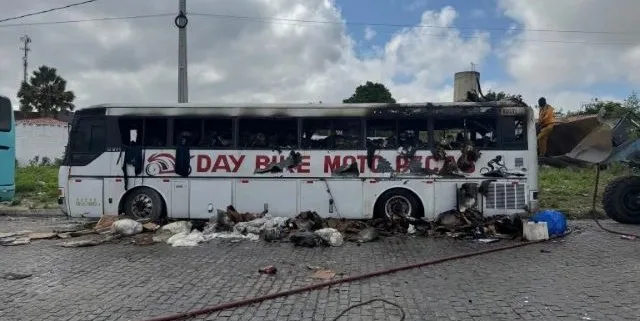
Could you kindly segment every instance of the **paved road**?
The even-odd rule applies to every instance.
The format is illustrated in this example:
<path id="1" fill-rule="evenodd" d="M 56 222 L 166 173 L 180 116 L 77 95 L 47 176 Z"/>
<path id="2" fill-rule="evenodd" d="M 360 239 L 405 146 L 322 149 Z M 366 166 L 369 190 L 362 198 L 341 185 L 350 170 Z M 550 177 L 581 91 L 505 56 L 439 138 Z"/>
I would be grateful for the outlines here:
<path id="1" fill-rule="evenodd" d="M 141 247 L 124 242 L 88 248 L 61 249 L 53 240 L 38 241 L 26 246 L 0 247 L 0 272 L 26 272 L 34 275 L 24 280 L 0 280 L 0 320 L 143 320 L 149 317 L 186 311 L 216 304 L 294 288 L 314 283 L 307 265 L 316 265 L 333 269 L 345 276 L 503 245 L 508 242 L 486 245 L 446 239 L 411 238 L 402 236 L 357 246 L 351 243 L 339 248 L 294 249 L 291 244 L 215 241 L 192 248 L 172 248 L 164 244 Z M 384 298 L 400 305 L 411 320 L 639 320 L 640 314 L 640 242 L 625 240 L 597 229 L 591 222 L 572 222 L 581 230 L 563 240 L 485 255 L 346 284 L 200 317 L 194 320 L 330 320 L 348 306 L 374 298 Z M 400 313 L 395 307 L 378 302 L 351 311 L 340 320 L 399 320 Z M 47 229 L 61 221 L 29 219 L 10 220 L 0 217 L 0 231 Z M 279 270 L 276 276 L 259 275 L 257 269 L 268 264 L 275 264 Z M 608 226 L 640 234 L 640 227 L 622 226 L 607 221 Z"/>

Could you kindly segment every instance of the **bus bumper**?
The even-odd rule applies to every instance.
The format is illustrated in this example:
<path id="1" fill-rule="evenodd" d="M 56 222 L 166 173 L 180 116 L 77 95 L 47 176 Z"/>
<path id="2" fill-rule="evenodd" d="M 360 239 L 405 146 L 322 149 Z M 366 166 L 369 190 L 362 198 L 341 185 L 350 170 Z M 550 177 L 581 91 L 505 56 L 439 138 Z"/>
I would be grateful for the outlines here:
<path id="1" fill-rule="evenodd" d="M 15 186 L 13 185 L 0 185 L 0 201 L 3 202 L 9 202 L 14 200 L 15 194 Z"/>

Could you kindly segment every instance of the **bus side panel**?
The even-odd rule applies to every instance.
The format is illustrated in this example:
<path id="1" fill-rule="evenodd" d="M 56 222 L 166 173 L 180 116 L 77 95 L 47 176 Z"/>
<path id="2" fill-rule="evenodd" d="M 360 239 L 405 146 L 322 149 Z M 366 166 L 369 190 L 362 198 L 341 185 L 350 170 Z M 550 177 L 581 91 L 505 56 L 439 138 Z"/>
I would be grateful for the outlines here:
<path id="1" fill-rule="evenodd" d="M 300 181 L 300 211 L 314 211 L 321 215 L 328 214 L 337 216 L 335 206 L 330 204 L 331 197 L 327 191 L 327 184 L 331 186 L 336 184 L 332 182 L 327 182 L 317 179 L 312 179 L 304 180 L 304 179 Z"/>
<path id="2" fill-rule="evenodd" d="M 362 219 L 364 215 L 363 200 L 363 181 L 359 178 L 335 178 L 331 179 L 327 179 L 326 181 L 334 201 L 334 213 L 322 212 L 317 212 L 322 216 L 326 216 L 355 219 Z M 327 189 L 325 184 L 325 192 L 317 196 L 321 197 L 324 194 L 328 194 Z"/>
<path id="3" fill-rule="evenodd" d="M 434 183 L 435 192 L 434 193 L 434 205 L 435 217 L 441 213 L 452 210 L 457 208 L 457 185 L 465 183 L 472 183 L 466 180 L 440 180 L 436 179 Z"/>
<path id="4" fill-rule="evenodd" d="M 88 178 L 74 178 L 69 181 L 68 190 L 69 195 L 73 195 L 73 199 L 69 199 L 69 208 L 72 217 L 101 217 L 103 213 L 103 179 L 99 178 Z"/>
<path id="5" fill-rule="evenodd" d="M 273 216 L 290 217 L 294 217 L 298 214 L 297 203 L 298 180 L 294 179 L 243 179 L 236 180 L 234 196 L 234 207 L 240 212 L 262 213 L 265 209 Z"/>
<path id="6" fill-rule="evenodd" d="M 190 195 L 189 210 L 191 219 L 209 219 L 217 215 L 217 209 L 225 210 L 228 205 L 232 204 L 232 181 L 228 179 L 193 179 L 190 183 Z"/>
<path id="7" fill-rule="evenodd" d="M 417 194 L 419 198 L 422 203 L 424 211 L 424 217 L 431 219 L 435 217 L 434 209 L 435 203 L 434 201 L 435 197 L 435 183 L 433 179 L 419 179 L 417 180 L 410 180 L 406 185 L 398 186 L 399 187 L 405 186 Z"/>

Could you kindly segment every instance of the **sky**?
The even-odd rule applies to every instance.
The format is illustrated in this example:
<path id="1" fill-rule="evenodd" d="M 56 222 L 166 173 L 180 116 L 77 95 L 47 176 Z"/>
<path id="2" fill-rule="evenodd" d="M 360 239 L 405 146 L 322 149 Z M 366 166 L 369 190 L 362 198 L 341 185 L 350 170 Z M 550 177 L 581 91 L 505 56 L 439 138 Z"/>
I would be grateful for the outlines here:
<path id="1" fill-rule="evenodd" d="M 384 83 L 398 102 L 453 101 L 453 74 L 473 68 L 480 72 L 483 93 L 491 89 L 521 95 L 533 106 L 541 95 L 558 110 L 575 110 L 593 98 L 622 100 L 640 86 L 640 33 L 636 20 L 640 5 L 638 0 L 616 0 L 614 7 L 600 0 L 313 0 L 187 0 L 188 24 L 188 68 L 189 102 L 340 102 L 351 95 L 357 86 L 368 81 Z M 0 94 L 10 97 L 15 106 L 19 103 L 16 96 L 23 74 L 20 36 L 30 35 L 29 74 L 42 65 L 53 67 L 68 81 L 67 88 L 76 94 L 76 108 L 103 103 L 163 103 L 177 101 L 178 30 L 172 23 L 179 6 L 177 0 L 99 0 L 92 3 L 0 23 Z M 1 19 L 66 5 L 80 0 L 0 0 Z M 139 16 L 139 18 L 85 21 L 93 19 Z"/>

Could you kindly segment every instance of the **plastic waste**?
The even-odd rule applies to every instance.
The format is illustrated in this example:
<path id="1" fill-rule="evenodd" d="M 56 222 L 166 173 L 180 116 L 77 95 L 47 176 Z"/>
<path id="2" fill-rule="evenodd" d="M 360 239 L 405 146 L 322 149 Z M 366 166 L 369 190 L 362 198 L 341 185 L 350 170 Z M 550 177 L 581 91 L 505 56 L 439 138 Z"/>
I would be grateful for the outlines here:
<path id="1" fill-rule="evenodd" d="M 330 245 L 333 246 L 337 247 L 342 246 L 344 242 L 342 234 L 337 230 L 333 228 L 324 228 L 322 229 L 316 230 L 315 233 L 319 236 L 326 242 Z"/>
<path id="2" fill-rule="evenodd" d="M 523 236 L 525 240 L 530 241 L 538 241 L 545 240 L 549 239 L 549 234 L 547 224 L 546 222 L 539 222 L 537 223 L 532 221 L 523 222 Z"/>
<path id="3" fill-rule="evenodd" d="M 205 241 L 201 231 L 195 230 L 190 233 L 186 233 L 182 232 L 174 235 L 166 241 L 166 242 L 174 247 L 192 247 L 196 246 L 200 243 Z"/>
<path id="4" fill-rule="evenodd" d="M 187 221 L 180 221 L 176 222 L 173 222 L 163 226 L 161 229 L 163 230 L 167 230 L 174 234 L 183 233 L 187 234 L 191 231 L 192 227 L 192 226 L 191 222 Z"/>
<path id="5" fill-rule="evenodd" d="M 137 234 L 142 232 L 143 228 L 142 223 L 138 222 L 131 219 L 120 219 L 122 220 L 115 221 L 112 225 L 113 230 L 117 233 L 123 235 L 127 236 Z"/>
<path id="6" fill-rule="evenodd" d="M 567 220 L 564 214 L 559 211 L 555 210 L 544 210 L 534 215 L 530 220 L 534 222 L 546 222 L 549 236 L 554 236 L 561 235 L 565 233 L 567 229 Z"/>

